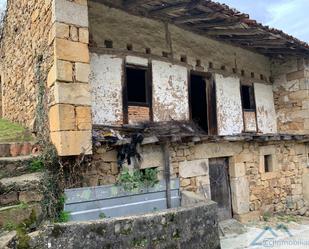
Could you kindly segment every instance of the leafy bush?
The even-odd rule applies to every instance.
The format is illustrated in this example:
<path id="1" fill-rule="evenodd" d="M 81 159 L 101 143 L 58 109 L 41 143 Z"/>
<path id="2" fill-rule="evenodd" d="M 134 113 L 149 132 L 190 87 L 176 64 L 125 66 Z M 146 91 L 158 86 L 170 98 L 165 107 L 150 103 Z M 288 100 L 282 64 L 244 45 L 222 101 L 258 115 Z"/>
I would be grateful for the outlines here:
<path id="1" fill-rule="evenodd" d="M 117 184 L 123 186 L 123 187 L 126 191 L 130 191 L 143 187 L 152 187 L 159 182 L 158 179 L 158 172 L 157 168 L 153 169 L 150 168 L 143 171 L 141 170 L 132 170 L 134 171 L 130 173 L 128 169 L 124 169 L 120 174 L 118 178 Z"/>

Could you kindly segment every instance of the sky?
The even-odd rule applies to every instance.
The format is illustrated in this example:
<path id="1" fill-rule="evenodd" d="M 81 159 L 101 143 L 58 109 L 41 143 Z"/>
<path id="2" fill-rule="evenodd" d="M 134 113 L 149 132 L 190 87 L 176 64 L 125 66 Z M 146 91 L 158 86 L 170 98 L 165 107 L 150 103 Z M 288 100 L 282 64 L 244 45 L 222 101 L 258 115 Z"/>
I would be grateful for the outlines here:
<path id="1" fill-rule="evenodd" d="M 251 18 L 256 20 L 264 25 L 279 29 L 301 40 L 305 41 L 309 43 L 309 0 L 214 0 L 214 1 L 226 4 L 242 12 L 249 14 Z M 6 0 L 0 0 L 0 9 L 4 7 Z"/>
<path id="2" fill-rule="evenodd" d="M 309 43 L 309 17 L 308 13 L 309 9 L 309 0 L 214 0 L 217 2 L 224 3 L 231 7 L 235 8 L 240 11 L 249 14 L 251 19 L 254 19 L 263 24 L 283 31 L 301 40 L 305 41 Z"/>

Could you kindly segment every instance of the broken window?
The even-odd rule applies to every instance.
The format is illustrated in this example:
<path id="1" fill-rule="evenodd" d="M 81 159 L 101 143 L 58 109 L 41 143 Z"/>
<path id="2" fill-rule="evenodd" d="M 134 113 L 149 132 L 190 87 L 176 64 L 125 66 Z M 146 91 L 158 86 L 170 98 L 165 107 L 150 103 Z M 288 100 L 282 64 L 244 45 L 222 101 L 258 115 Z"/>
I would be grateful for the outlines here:
<path id="1" fill-rule="evenodd" d="M 216 128 L 216 106 L 215 93 L 214 82 L 204 75 L 199 73 L 192 72 L 190 78 L 190 85 L 189 89 L 190 103 L 190 111 L 191 119 L 203 129 L 207 133 L 214 135 L 217 133 Z"/>
<path id="2" fill-rule="evenodd" d="M 254 89 L 253 85 L 241 85 L 241 96 L 243 112 L 244 124 L 244 131 L 247 132 L 255 132 L 257 131 L 256 112 L 255 98 L 254 93 Z"/>
<path id="3" fill-rule="evenodd" d="M 255 111 L 255 105 L 254 92 L 254 88 L 251 84 L 250 86 L 246 85 L 242 85 L 241 87 L 242 103 L 243 109 L 247 111 Z"/>
<path id="4" fill-rule="evenodd" d="M 124 97 L 123 101 L 124 105 L 124 123 L 134 123 L 145 122 L 149 121 L 152 116 L 151 109 L 151 92 L 150 75 L 150 71 L 148 67 L 137 66 L 133 65 L 126 65 L 126 73 L 125 78 L 126 80 L 124 88 Z"/>
<path id="5" fill-rule="evenodd" d="M 273 165 L 272 161 L 273 163 L 272 155 L 264 155 L 264 165 L 265 173 L 270 172 L 274 171 L 273 170 Z"/>
<path id="6" fill-rule="evenodd" d="M 129 106 L 131 104 L 148 105 L 147 83 L 147 70 L 145 69 L 139 68 L 135 68 L 127 67 L 126 71 L 127 87 L 127 94 L 128 102 Z"/>

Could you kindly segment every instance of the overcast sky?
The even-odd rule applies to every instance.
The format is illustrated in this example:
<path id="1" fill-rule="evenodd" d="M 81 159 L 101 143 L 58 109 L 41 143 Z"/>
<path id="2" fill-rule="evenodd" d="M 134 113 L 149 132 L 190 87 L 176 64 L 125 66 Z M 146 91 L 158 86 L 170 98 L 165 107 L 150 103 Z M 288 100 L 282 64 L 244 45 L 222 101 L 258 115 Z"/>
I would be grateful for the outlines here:
<path id="1" fill-rule="evenodd" d="M 265 25 L 279 29 L 304 41 L 309 42 L 309 0 L 215 0 L 215 1 L 229 5 L 229 6 L 237 9 L 242 12 L 249 14 L 252 19 L 255 19 Z M 4 6 L 6 0 L 0 0 L 0 8 Z"/>
<path id="2" fill-rule="evenodd" d="M 217 2 L 224 3 L 242 12 L 249 14 L 251 18 L 271 27 L 279 29 L 304 41 L 309 42 L 309 0 L 216 0 Z"/>

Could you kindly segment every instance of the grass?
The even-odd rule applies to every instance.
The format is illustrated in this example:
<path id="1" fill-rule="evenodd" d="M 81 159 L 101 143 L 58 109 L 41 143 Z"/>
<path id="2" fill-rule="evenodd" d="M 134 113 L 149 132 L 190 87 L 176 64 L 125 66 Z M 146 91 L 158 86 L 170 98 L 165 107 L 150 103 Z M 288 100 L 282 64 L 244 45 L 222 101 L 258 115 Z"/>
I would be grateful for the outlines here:
<path id="1" fill-rule="evenodd" d="M 11 142 L 18 142 L 31 141 L 32 139 L 30 132 L 20 125 L 15 123 L 11 123 L 11 122 L 4 119 L 0 119 L 0 143 Z"/>

